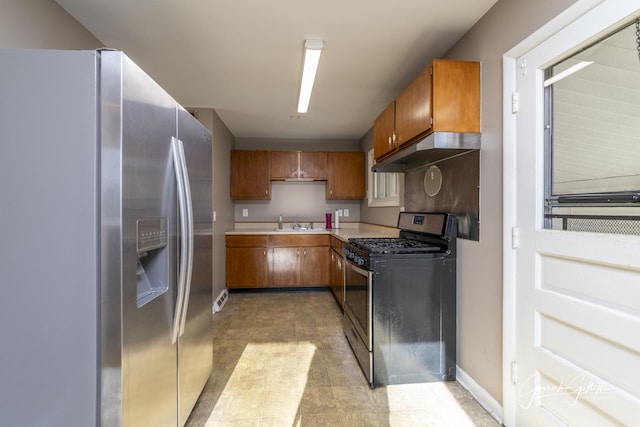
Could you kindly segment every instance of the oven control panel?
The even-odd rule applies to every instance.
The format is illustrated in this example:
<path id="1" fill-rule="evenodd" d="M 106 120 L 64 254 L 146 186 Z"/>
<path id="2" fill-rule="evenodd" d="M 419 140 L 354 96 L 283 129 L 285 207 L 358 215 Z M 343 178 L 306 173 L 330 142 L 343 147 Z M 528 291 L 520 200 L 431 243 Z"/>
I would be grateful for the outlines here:
<path id="1" fill-rule="evenodd" d="M 452 215 L 447 213 L 427 213 L 405 212 L 401 212 L 398 219 L 398 228 L 402 230 L 439 236 L 447 236 L 451 231 L 458 233 L 453 230 L 448 230 L 447 227 L 451 227 L 451 219 Z"/>
<path id="2" fill-rule="evenodd" d="M 369 267 L 369 259 L 366 253 L 360 253 L 360 251 L 352 246 L 343 245 L 343 251 L 345 259 L 363 268 L 368 269 Z"/>

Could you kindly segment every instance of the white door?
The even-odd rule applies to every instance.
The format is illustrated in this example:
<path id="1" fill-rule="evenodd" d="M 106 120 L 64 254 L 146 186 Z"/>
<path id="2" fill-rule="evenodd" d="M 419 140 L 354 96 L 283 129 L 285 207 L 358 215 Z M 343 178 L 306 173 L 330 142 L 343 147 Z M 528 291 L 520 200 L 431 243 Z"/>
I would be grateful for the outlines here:
<path id="1" fill-rule="evenodd" d="M 514 165 L 506 165 L 508 170 L 514 167 L 516 180 L 513 200 L 515 237 L 513 262 L 515 283 L 515 364 L 517 371 L 512 390 L 505 390 L 505 394 L 514 394 L 515 422 L 518 426 L 568 425 L 578 426 L 640 425 L 640 236 L 630 236 L 544 229 L 544 135 L 543 70 L 579 45 L 637 13 L 638 5 L 632 6 L 624 1 L 605 1 L 516 60 L 516 85 L 519 96 L 516 129 Z"/>

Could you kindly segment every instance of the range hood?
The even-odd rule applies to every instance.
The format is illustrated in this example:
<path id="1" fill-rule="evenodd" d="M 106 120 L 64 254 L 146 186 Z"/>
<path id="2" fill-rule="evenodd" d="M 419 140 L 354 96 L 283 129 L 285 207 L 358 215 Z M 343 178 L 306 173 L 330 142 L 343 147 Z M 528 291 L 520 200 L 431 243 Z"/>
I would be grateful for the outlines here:
<path id="1" fill-rule="evenodd" d="M 480 149 L 480 133 L 439 132 L 435 132 L 430 134 L 421 140 L 406 147 L 386 158 L 372 165 L 372 172 L 406 172 L 440 161 L 463 154 Z"/>

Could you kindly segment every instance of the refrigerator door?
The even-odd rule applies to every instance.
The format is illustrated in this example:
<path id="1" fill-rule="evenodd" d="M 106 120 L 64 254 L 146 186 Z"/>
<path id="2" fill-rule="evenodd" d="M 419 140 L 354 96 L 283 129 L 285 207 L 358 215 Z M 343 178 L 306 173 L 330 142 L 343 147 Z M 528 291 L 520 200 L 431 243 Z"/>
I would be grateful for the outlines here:
<path id="1" fill-rule="evenodd" d="M 177 425 L 177 346 L 172 343 L 172 328 L 176 305 L 176 270 L 178 229 L 176 201 L 176 183 L 171 146 L 176 127 L 176 102 L 149 77 L 121 52 L 105 51 L 101 53 L 102 185 L 102 254 L 104 267 L 102 275 L 102 424 L 142 427 Z"/>
<path id="2" fill-rule="evenodd" d="M 207 381 L 212 369 L 212 308 L 213 304 L 212 291 L 212 182 L 212 138 L 210 132 L 205 128 L 184 109 L 178 107 L 178 137 L 183 144 L 191 194 L 194 229 L 194 248 L 190 290 L 187 300 L 184 326 L 179 337 L 178 379 L 179 387 L 179 426 L 183 426 Z"/>

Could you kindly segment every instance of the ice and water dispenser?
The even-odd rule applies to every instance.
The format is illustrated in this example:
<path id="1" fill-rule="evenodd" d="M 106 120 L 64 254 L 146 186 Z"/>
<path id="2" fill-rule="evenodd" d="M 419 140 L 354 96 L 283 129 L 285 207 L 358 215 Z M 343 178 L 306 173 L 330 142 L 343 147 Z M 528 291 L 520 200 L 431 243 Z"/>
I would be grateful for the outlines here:
<path id="1" fill-rule="evenodd" d="M 137 220 L 137 306 L 141 307 L 168 290 L 169 278 L 169 257 L 167 244 L 168 240 L 167 226 L 168 222 L 166 217 L 161 218 L 145 218 Z"/>

